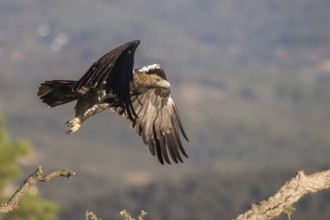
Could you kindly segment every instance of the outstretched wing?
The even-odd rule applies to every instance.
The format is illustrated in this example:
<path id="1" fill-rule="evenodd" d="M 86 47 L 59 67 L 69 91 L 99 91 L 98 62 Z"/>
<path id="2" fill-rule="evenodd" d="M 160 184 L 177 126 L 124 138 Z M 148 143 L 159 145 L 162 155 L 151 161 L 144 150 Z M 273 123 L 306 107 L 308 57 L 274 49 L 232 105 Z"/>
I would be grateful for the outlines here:
<path id="1" fill-rule="evenodd" d="M 140 42 L 139 40 L 135 40 L 124 44 L 112 50 L 106 54 L 94 63 L 88 70 L 76 83 L 73 88 L 73 91 L 84 94 L 91 89 L 95 89 L 99 90 L 105 88 L 107 94 L 111 91 L 113 95 L 117 97 L 120 101 L 122 106 L 126 109 L 129 118 L 134 121 L 137 116 L 133 108 L 130 95 L 130 83 L 133 79 L 134 54 L 136 49 Z"/>
<path id="2" fill-rule="evenodd" d="M 183 147 L 180 137 L 180 132 L 187 141 L 188 139 L 182 124 L 179 113 L 173 100 L 170 95 L 169 90 L 164 92 L 162 88 L 157 88 L 155 89 L 150 89 L 137 97 L 133 97 L 132 100 L 134 109 L 138 116 L 136 120 L 130 122 L 132 127 L 142 138 L 145 144 L 149 145 L 150 152 L 158 157 L 159 161 L 163 164 L 165 160 L 169 165 L 170 163 L 169 155 L 175 163 L 183 162 L 181 154 L 188 157 Z"/>

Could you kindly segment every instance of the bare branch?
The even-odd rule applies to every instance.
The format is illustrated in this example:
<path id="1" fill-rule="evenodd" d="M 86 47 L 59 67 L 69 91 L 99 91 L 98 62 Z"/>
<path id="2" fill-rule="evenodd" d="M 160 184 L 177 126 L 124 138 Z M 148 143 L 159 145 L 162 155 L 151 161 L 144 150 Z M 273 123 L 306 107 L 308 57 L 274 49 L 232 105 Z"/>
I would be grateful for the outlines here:
<path id="1" fill-rule="evenodd" d="M 287 213 L 289 216 L 293 210 L 292 205 L 300 199 L 305 195 L 311 193 L 322 191 L 330 188 L 330 170 L 319 172 L 306 176 L 303 171 L 299 171 L 295 177 L 285 183 L 274 195 L 263 201 L 257 204 L 252 204 L 249 210 L 235 218 L 235 220 L 261 220 L 272 219 L 278 216 L 282 213 Z"/>
<path id="2" fill-rule="evenodd" d="M 26 192 L 27 190 L 38 182 L 47 182 L 52 178 L 60 176 L 63 177 L 70 178 L 70 177 L 75 175 L 75 172 L 68 170 L 62 170 L 58 171 L 45 175 L 43 175 L 42 167 L 40 166 L 39 166 L 34 173 L 29 176 L 24 182 L 17 190 L 9 200 L 7 203 L 0 205 L 0 213 L 6 213 L 14 210 L 18 208 L 18 204 Z"/>

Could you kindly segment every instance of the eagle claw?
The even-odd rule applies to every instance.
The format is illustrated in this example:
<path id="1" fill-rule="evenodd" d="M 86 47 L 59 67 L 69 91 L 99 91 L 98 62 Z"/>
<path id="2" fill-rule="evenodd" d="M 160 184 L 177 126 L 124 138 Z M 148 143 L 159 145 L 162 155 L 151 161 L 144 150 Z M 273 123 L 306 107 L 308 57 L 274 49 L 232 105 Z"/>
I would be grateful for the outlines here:
<path id="1" fill-rule="evenodd" d="M 75 132 L 80 128 L 81 124 L 80 119 L 76 117 L 71 120 L 66 122 L 66 126 L 70 129 L 66 131 L 66 134 L 69 134 Z"/>

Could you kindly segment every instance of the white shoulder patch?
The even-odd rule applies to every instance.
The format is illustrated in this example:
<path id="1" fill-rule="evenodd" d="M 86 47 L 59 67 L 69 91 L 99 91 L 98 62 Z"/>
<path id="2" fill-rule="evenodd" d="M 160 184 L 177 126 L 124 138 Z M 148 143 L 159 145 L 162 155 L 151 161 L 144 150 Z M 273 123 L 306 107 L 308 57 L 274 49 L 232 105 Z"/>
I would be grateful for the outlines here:
<path id="1" fill-rule="evenodd" d="M 158 64 L 154 64 L 146 66 L 145 66 L 137 70 L 140 72 L 148 72 L 152 70 L 162 69 L 162 67 Z"/>

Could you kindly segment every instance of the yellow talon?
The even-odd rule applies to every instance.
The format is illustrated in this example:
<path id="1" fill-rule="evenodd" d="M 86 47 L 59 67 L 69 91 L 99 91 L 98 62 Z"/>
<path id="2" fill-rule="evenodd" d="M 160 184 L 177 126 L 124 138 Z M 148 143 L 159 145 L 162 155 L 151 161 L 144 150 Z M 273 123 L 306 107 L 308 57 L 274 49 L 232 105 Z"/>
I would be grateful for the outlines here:
<path id="1" fill-rule="evenodd" d="M 81 125 L 80 123 L 80 119 L 76 117 L 71 120 L 66 122 L 66 124 L 69 128 L 69 130 L 67 130 L 66 134 L 67 132 L 67 134 L 75 132 L 79 129 Z"/>

